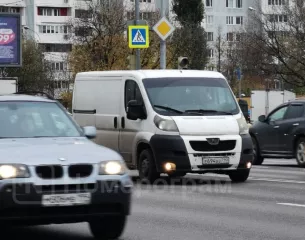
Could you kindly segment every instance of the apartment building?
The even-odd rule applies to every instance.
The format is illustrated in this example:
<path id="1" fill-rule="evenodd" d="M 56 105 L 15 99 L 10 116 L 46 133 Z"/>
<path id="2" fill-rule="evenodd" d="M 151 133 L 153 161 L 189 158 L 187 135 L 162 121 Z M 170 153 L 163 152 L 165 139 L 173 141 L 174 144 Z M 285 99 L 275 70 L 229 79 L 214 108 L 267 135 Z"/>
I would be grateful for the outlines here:
<path id="1" fill-rule="evenodd" d="M 216 70 L 216 42 L 219 37 L 224 41 L 230 42 L 239 40 L 239 36 L 238 32 L 243 29 L 248 17 L 250 12 L 254 10 L 254 6 L 256 6 L 256 0 L 225 0 L 221 1 L 217 0 L 204 0 L 205 8 L 205 12 L 204 27 L 207 33 L 207 39 L 210 50 L 209 53 L 209 57 L 210 59 L 208 69 L 211 70 Z"/>
<path id="2" fill-rule="evenodd" d="M 72 49 L 73 42 L 68 37 L 70 33 L 67 24 L 69 21 L 73 21 L 73 19 L 83 17 L 88 7 L 88 3 L 95 1 L 98 3 L 101 1 L 108 1 L 106 0 L 0 0 L 0 12 L 17 12 L 21 14 L 22 18 L 22 24 L 24 36 L 33 39 L 40 44 L 44 52 L 45 58 L 50 62 L 55 73 L 56 88 L 55 92 L 56 98 L 63 91 L 69 89 L 69 80 L 71 74 L 67 65 L 68 54 Z M 140 0 L 141 19 L 148 20 L 152 18 L 154 12 L 158 10 L 157 5 L 163 0 Z M 134 15 L 134 0 L 121 0 L 126 8 L 127 17 L 132 19 Z"/>

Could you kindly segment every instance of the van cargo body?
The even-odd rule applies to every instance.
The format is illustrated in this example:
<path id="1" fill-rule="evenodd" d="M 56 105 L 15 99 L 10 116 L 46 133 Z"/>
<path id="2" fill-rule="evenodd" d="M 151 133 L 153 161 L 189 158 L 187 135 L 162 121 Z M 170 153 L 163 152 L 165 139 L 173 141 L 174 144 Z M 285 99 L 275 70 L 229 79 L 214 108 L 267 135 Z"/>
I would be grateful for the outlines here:
<path id="1" fill-rule="evenodd" d="M 183 176 L 188 173 L 205 173 L 209 172 L 229 175 L 232 181 L 241 182 L 246 181 L 249 175 L 253 158 L 253 146 L 248 130 L 248 125 L 227 81 L 223 75 L 217 72 L 190 70 L 140 70 L 136 71 L 104 71 L 84 72 L 76 74 L 73 97 L 73 116 L 77 123 L 83 126 L 94 125 L 97 129 L 96 143 L 113 149 L 123 156 L 129 168 L 139 170 L 140 179 L 151 182 L 157 179 L 161 173 L 166 173 L 172 177 Z"/>

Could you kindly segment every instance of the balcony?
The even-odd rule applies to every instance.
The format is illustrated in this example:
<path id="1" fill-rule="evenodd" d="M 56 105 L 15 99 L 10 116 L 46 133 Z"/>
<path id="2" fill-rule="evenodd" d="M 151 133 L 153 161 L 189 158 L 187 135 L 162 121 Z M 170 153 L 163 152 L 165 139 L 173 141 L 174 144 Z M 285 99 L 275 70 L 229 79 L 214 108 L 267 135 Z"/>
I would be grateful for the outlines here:
<path id="1" fill-rule="evenodd" d="M 72 0 L 36 0 L 36 5 L 39 7 L 70 7 L 72 6 L 74 1 Z"/>
<path id="2" fill-rule="evenodd" d="M 67 36 L 67 34 L 53 34 L 43 33 L 39 33 L 39 42 L 42 43 L 52 43 L 56 44 L 69 43 L 69 39 L 65 36 Z"/>
<path id="3" fill-rule="evenodd" d="M 67 23 L 72 20 L 72 16 L 44 16 L 38 15 L 37 18 L 37 22 L 38 24 L 45 23 Z"/>

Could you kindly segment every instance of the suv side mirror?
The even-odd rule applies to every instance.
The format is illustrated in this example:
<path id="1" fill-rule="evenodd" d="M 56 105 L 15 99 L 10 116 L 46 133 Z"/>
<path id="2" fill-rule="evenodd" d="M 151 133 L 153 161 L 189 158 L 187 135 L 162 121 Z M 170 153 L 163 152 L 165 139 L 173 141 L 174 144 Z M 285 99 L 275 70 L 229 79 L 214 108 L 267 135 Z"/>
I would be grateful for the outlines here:
<path id="1" fill-rule="evenodd" d="M 144 119 L 146 118 L 146 113 L 145 113 L 143 104 L 139 104 L 136 100 L 132 100 L 128 102 L 127 107 L 127 118 L 131 120 Z"/>
<path id="2" fill-rule="evenodd" d="M 261 122 L 265 122 L 266 120 L 266 116 L 264 115 L 262 115 L 258 117 L 258 120 Z"/>
<path id="3" fill-rule="evenodd" d="M 84 128 L 83 126 L 83 130 L 85 135 L 88 139 L 94 139 L 96 136 L 96 128 L 93 126 L 86 126 Z"/>

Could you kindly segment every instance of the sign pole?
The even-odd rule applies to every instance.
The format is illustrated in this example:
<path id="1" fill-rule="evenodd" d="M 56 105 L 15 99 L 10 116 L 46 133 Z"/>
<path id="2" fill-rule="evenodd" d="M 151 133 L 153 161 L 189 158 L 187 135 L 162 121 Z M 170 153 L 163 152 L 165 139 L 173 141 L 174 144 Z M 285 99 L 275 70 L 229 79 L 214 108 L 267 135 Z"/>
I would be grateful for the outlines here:
<path id="1" fill-rule="evenodd" d="M 241 88 L 242 74 L 241 69 L 239 66 L 237 69 L 237 77 L 239 81 L 239 99 L 241 99 Z"/>
<path id="2" fill-rule="evenodd" d="M 135 0 L 135 16 L 136 20 L 135 25 L 138 25 L 139 23 L 140 14 L 139 7 L 139 0 Z M 136 70 L 137 70 L 141 69 L 140 54 L 140 49 L 136 49 Z"/>
<path id="3" fill-rule="evenodd" d="M 160 69 L 166 69 L 166 41 L 162 39 L 160 41 Z M 165 17 L 165 9 L 164 2 L 166 1 L 162 1 L 161 6 L 161 18 Z"/>

